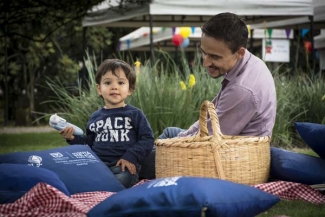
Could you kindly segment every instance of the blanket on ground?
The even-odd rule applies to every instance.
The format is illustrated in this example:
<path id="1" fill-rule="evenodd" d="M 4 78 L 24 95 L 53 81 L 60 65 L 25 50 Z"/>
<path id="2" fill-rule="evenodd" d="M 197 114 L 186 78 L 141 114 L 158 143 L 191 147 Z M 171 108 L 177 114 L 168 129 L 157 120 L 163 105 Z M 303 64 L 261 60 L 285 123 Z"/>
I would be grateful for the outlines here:
<path id="1" fill-rule="evenodd" d="M 39 183 L 35 186 L 22 197 L 13 203 L 9 204 L 0 204 L 0 217 L 19 217 L 36 216 L 59 217 L 85 217 L 89 210 L 107 198 L 116 193 L 114 192 L 89 192 L 74 194 L 69 197 L 50 185 L 43 183 Z M 278 181 L 255 185 L 253 186 L 262 190 L 280 197 L 283 200 L 302 200 L 317 204 L 325 204 L 325 195 L 324 195 L 310 186 L 298 183 Z M 151 180 L 142 180 L 134 186 L 140 185 Z"/>

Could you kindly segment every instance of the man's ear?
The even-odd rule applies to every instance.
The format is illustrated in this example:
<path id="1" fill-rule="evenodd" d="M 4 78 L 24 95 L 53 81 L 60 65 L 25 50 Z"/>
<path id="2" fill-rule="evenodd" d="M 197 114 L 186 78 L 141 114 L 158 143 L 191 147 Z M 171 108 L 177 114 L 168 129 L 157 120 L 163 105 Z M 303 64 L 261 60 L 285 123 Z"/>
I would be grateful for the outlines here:
<path id="1" fill-rule="evenodd" d="M 246 49 L 244 47 L 240 47 L 240 48 L 237 52 L 237 57 L 238 59 L 242 59 L 244 57 Z"/>

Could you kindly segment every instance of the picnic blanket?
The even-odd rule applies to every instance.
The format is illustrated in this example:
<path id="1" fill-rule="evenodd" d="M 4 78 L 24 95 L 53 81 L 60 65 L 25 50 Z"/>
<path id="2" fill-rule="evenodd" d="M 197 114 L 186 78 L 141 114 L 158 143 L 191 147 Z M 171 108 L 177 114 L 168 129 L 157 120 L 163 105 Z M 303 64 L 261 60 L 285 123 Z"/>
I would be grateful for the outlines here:
<path id="1" fill-rule="evenodd" d="M 19 217 L 36 216 L 43 217 L 41 216 L 52 217 L 85 217 L 89 210 L 102 201 L 116 193 L 114 192 L 89 192 L 74 194 L 69 197 L 50 185 L 43 183 L 39 183 L 35 186 L 16 202 L 9 204 L 0 204 L 0 217 Z M 265 183 L 252 186 L 258 188 L 261 190 L 278 196 L 283 200 L 302 200 L 317 204 L 325 204 L 325 195 L 324 195 L 310 186 L 298 183 L 279 181 L 274 181 L 276 182 Z M 134 186 L 137 186 L 151 180 L 142 180 Z"/>
<path id="2" fill-rule="evenodd" d="M 0 204 L 0 217 L 23 217 L 27 216 L 50 217 L 86 217 L 86 213 L 93 207 L 99 203 L 115 193 L 113 192 L 89 192 L 74 194 L 69 197 L 60 191 L 50 185 L 43 183 L 39 183 L 35 186 L 23 196 L 19 199 L 13 203 L 9 204 Z"/>

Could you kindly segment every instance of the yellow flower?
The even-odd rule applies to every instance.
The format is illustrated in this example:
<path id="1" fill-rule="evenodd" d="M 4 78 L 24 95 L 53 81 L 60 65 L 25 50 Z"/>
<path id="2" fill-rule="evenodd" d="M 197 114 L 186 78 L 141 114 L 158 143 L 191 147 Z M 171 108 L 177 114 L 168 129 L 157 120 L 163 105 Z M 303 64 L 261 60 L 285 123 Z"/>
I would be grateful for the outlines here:
<path id="1" fill-rule="evenodd" d="M 195 77 L 192 73 L 189 78 L 189 85 L 188 83 L 189 88 L 192 88 L 195 84 L 196 82 Z"/>
<path id="2" fill-rule="evenodd" d="M 322 98 L 322 101 L 325 101 L 325 94 Z"/>
<path id="3" fill-rule="evenodd" d="M 184 82 L 182 81 L 179 82 L 182 90 L 186 90 L 187 88 Z"/>
<path id="4" fill-rule="evenodd" d="M 134 63 L 136 67 L 140 67 L 141 66 L 141 62 L 137 60 L 135 63 Z"/>
<path id="5" fill-rule="evenodd" d="M 141 72 L 140 71 L 141 62 L 137 60 L 134 64 L 135 64 L 135 71 L 137 75 Z"/>

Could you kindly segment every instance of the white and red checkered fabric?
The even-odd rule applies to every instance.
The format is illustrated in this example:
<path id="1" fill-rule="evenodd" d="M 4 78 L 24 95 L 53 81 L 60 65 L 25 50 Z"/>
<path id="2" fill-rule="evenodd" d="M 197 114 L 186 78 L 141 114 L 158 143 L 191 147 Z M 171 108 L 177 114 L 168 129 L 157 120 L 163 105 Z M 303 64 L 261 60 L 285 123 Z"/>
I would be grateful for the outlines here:
<path id="1" fill-rule="evenodd" d="M 282 181 L 276 181 L 274 182 L 266 183 L 255 185 L 253 186 L 271 194 L 278 196 L 283 200 L 301 200 L 306 201 L 317 204 L 325 204 L 325 195 L 322 194 L 318 191 L 307 185 L 302 184 L 298 183 Z"/>
<path id="2" fill-rule="evenodd" d="M 91 192 L 81 193 L 75 194 L 69 197 L 50 185 L 43 183 L 39 183 L 35 186 L 22 197 L 18 200 L 13 203 L 9 204 L 0 204 L 0 217 L 24 217 L 28 216 L 47 217 L 86 217 L 86 213 L 93 207 L 105 199 L 114 194 L 113 192 Z"/>

